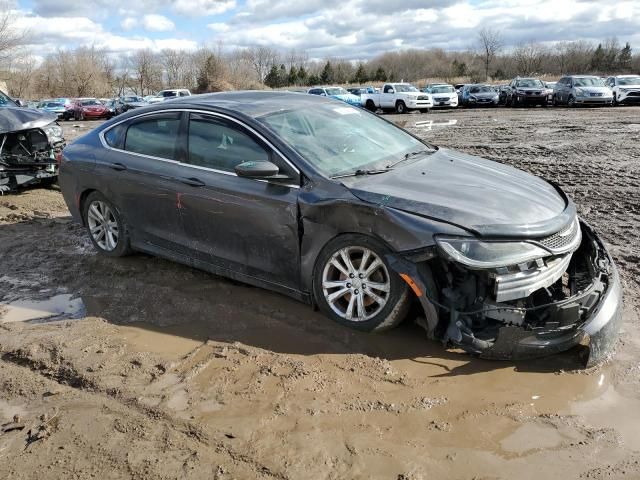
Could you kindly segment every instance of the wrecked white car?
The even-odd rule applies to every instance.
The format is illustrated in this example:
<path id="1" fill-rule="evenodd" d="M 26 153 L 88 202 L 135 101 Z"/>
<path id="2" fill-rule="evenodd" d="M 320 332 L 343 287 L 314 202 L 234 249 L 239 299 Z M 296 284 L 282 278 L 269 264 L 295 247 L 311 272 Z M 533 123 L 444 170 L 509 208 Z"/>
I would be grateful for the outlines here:
<path id="1" fill-rule="evenodd" d="M 48 185 L 53 183 L 57 180 L 58 170 L 57 158 L 65 144 L 61 127 L 56 122 L 57 118 L 55 114 L 48 113 L 33 109 L 21 108 L 10 99 L 0 92 L 0 124 L 0 193 L 14 191 L 20 188 L 35 185 Z"/>

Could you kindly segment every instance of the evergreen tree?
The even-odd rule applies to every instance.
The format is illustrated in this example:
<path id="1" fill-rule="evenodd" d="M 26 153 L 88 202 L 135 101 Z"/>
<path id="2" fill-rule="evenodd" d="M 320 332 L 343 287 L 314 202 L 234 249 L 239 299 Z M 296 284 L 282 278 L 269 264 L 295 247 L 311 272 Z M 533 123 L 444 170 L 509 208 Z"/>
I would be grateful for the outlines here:
<path id="1" fill-rule="evenodd" d="M 310 86 L 315 86 L 320 84 L 321 83 L 321 79 L 318 75 L 314 74 L 311 74 L 308 78 L 307 85 Z"/>
<path id="2" fill-rule="evenodd" d="M 325 84 L 330 84 L 334 82 L 334 72 L 330 62 L 328 60 L 321 73 L 320 78 L 321 82 Z"/>
<path id="3" fill-rule="evenodd" d="M 278 69 L 274 63 L 271 68 L 269 72 L 266 76 L 264 82 L 265 85 L 271 88 L 277 88 L 278 86 L 279 81 L 278 76 Z"/>
<path id="4" fill-rule="evenodd" d="M 224 90 L 224 84 L 225 68 L 221 58 L 213 54 L 209 54 L 204 63 L 198 72 L 197 79 L 197 87 L 196 91 L 199 93 L 214 92 Z"/>
<path id="5" fill-rule="evenodd" d="M 630 71 L 632 66 L 632 49 L 629 43 L 627 42 L 624 47 L 620 50 L 617 61 L 619 68 L 624 71 Z"/>
<path id="6" fill-rule="evenodd" d="M 297 75 L 298 83 L 301 85 L 306 85 L 307 83 L 307 73 L 304 67 L 305 66 L 300 66 L 298 70 Z"/>
<path id="7" fill-rule="evenodd" d="M 288 74 L 286 68 L 284 64 L 281 64 L 280 67 L 278 74 L 278 87 L 283 87 L 287 85 L 288 83 Z"/>
<path id="8" fill-rule="evenodd" d="M 378 67 L 374 75 L 374 80 L 376 81 L 380 81 L 384 82 L 387 81 L 387 75 L 384 69 L 385 68 L 379 67 Z"/>
<path id="9" fill-rule="evenodd" d="M 360 63 L 354 75 L 353 82 L 356 83 L 360 84 L 364 83 L 368 81 L 368 76 L 363 64 L 361 63 Z"/>
<path id="10" fill-rule="evenodd" d="M 292 65 L 289 71 L 288 75 L 287 84 L 290 85 L 296 85 L 298 81 L 298 71 L 295 66 L 296 65 Z"/>
<path id="11" fill-rule="evenodd" d="M 453 77 L 459 77 L 466 76 L 467 74 L 467 67 L 465 62 L 460 62 L 456 59 L 454 59 L 451 66 L 452 74 Z"/>
<path id="12" fill-rule="evenodd" d="M 603 70 L 605 62 L 605 52 L 602 46 L 602 44 L 598 44 L 598 46 L 594 52 L 591 59 L 591 70 L 598 72 Z"/>

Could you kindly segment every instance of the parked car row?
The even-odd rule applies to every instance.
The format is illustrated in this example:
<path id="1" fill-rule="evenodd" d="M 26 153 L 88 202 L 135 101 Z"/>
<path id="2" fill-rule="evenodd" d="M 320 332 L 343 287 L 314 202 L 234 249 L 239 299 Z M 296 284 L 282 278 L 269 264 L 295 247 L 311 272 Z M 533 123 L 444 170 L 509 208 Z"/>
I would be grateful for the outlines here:
<path id="1" fill-rule="evenodd" d="M 479 107 L 483 106 L 494 107 L 501 105 L 510 107 L 562 105 L 574 106 L 583 105 L 614 105 L 640 103 L 640 75 L 617 75 L 605 79 L 590 75 L 570 75 L 561 78 L 558 82 L 546 82 L 536 78 L 515 78 L 509 84 L 501 85 L 477 84 L 429 84 L 420 90 L 410 83 L 401 82 L 384 84 L 380 89 L 372 86 L 348 88 L 323 86 L 310 88 L 307 93 L 333 98 L 374 111 L 405 113 L 415 110 L 426 112 L 434 108 Z"/>

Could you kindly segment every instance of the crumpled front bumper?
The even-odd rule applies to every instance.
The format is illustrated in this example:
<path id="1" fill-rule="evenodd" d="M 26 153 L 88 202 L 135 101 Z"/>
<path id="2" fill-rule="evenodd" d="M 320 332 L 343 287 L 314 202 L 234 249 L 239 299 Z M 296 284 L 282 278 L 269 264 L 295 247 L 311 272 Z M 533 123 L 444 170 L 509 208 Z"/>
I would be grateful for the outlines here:
<path id="1" fill-rule="evenodd" d="M 476 353 L 482 358 L 501 360 L 515 360 L 528 359 L 546 356 L 566 351 L 580 344 L 589 348 L 583 358 L 585 367 L 591 367 L 603 361 L 611 355 L 615 347 L 622 322 L 622 287 L 617 269 L 605 247 L 588 225 L 582 223 L 582 228 L 589 232 L 589 236 L 595 240 L 600 250 L 606 257 L 609 265 L 606 288 L 591 311 L 589 317 L 577 326 L 568 326 L 564 331 L 556 329 L 552 331 L 526 329 L 519 326 L 505 325 L 499 328 L 495 341 L 488 348 Z M 433 282 L 429 278 L 429 273 L 423 263 L 415 262 L 396 255 L 391 255 L 387 257 L 391 267 L 395 271 L 409 284 L 421 303 L 427 317 L 425 327 L 429 338 L 438 339 L 438 320 L 437 307 L 432 300 L 435 294 Z M 582 301 L 587 298 L 588 291 L 569 299 L 583 307 Z"/>

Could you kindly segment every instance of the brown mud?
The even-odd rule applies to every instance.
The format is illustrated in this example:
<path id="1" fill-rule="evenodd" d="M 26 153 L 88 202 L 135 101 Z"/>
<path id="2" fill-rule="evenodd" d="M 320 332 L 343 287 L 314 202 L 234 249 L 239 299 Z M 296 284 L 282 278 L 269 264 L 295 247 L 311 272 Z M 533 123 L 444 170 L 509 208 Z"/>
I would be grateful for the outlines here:
<path id="1" fill-rule="evenodd" d="M 531 362 L 514 363 L 481 361 L 425 340 L 423 331 L 410 322 L 386 334 L 370 335 L 341 328 L 304 305 L 287 298 L 142 254 L 115 260 L 96 256 L 82 228 L 72 224 L 58 190 L 34 189 L 0 198 L 0 478 L 220 479 L 443 479 L 640 478 L 640 330 L 638 292 L 640 288 L 640 110 L 632 108 L 586 109 L 537 109 L 448 111 L 388 117 L 437 144 L 508 163 L 558 182 L 575 199 L 580 211 L 608 243 L 621 272 L 625 291 L 624 325 L 616 356 L 604 365 L 584 372 L 573 353 Z M 88 130 L 64 123 L 68 137 Z"/>

